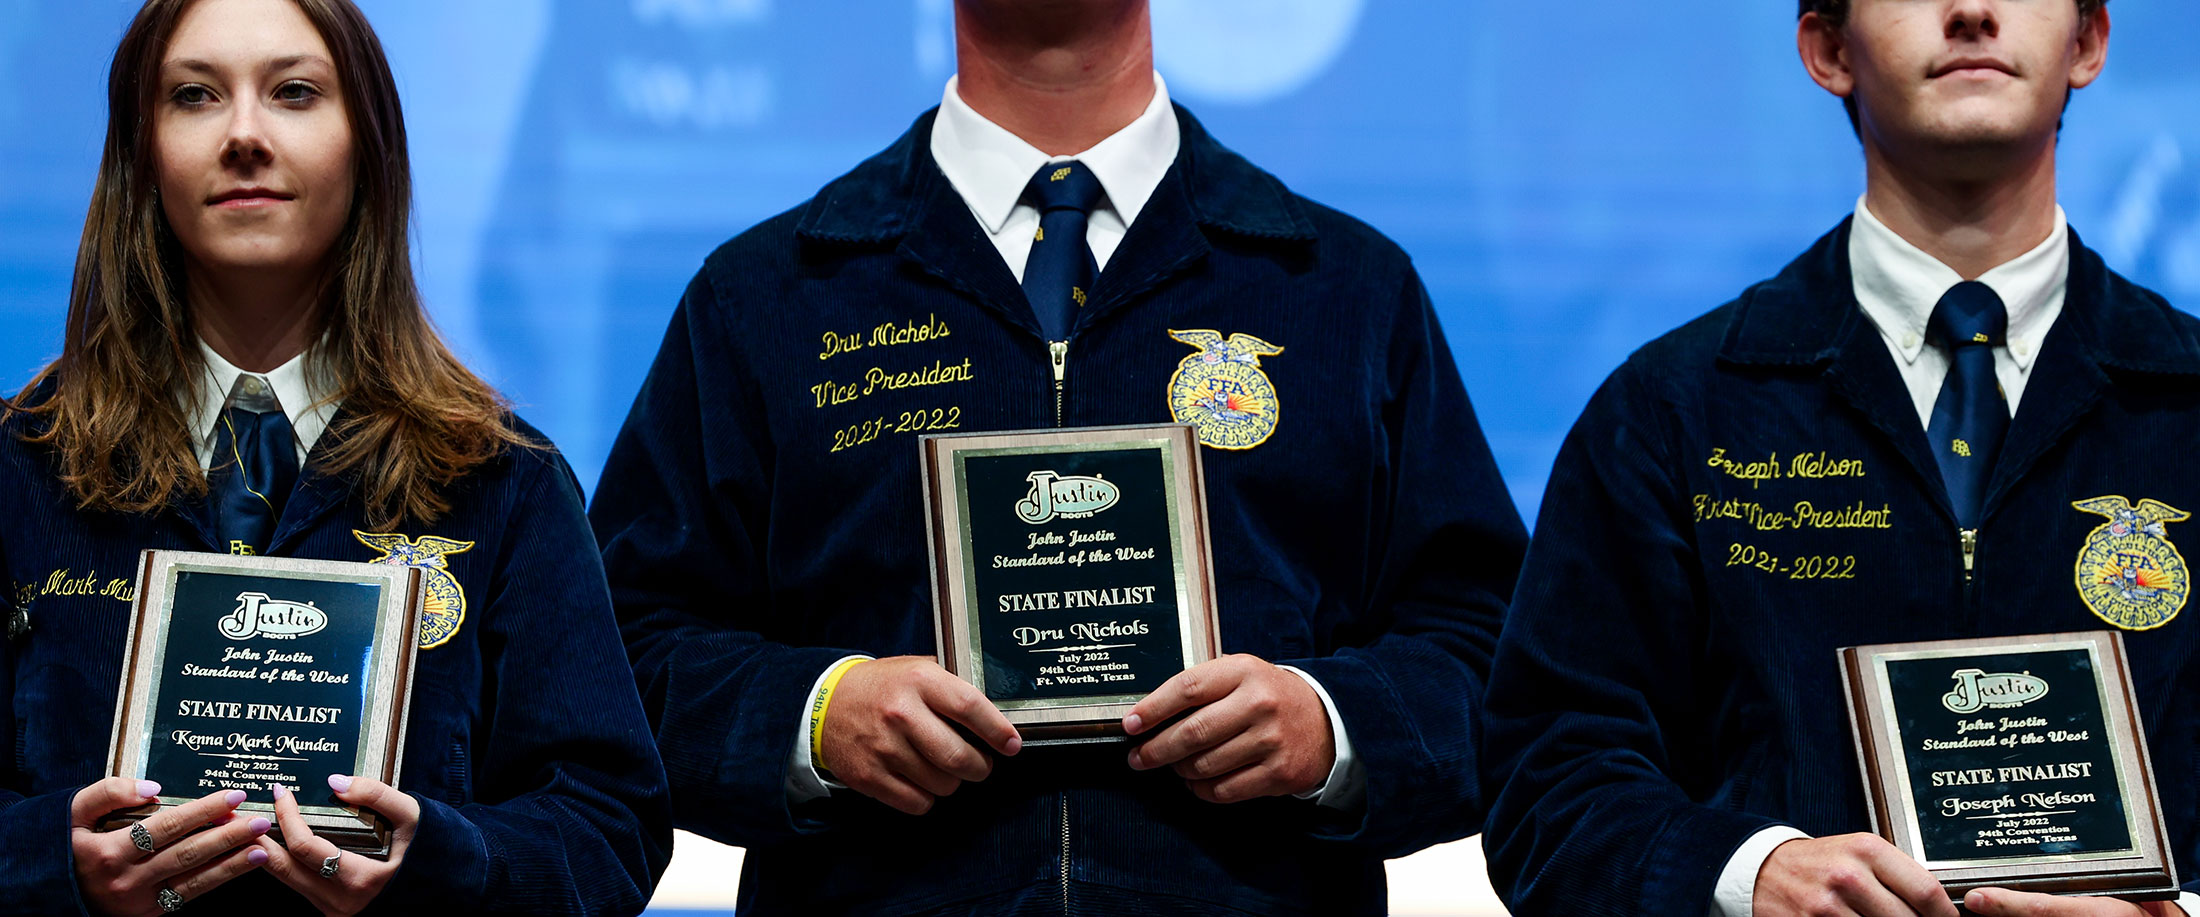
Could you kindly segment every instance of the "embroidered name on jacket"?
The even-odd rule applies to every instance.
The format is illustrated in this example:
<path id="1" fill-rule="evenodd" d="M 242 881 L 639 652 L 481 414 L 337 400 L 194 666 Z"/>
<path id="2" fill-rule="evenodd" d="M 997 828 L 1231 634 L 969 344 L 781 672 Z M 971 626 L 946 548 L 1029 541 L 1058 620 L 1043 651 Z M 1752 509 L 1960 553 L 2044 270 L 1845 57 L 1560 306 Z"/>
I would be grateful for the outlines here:
<path id="1" fill-rule="evenodd" d="M 1200 441 L 1209 447 L 1232 450 L 1251 449 L 1266 441 L 1277 427 L 1280 403 L 1274 386 L 1260 366 L 1259 357 L 1281 355 L 1283 348 L 1242 332 L 1227 337 L 1213 330 L 1170 330 L 1170 337 L 1200 350 L 1182 360 L 1169 382 L 1168 397 L 1174 420 L 1194 426 Z"/>
<path id="2" fill-rule="evenodd" d="M 418 567 L 424 572 L 426 595 L 422 614 L 419 649 L 429 649 L 442 645 L 458 632 L 465 619 L 466 599 L 464 592 L 447 568 L 447 555 L 465 552 L 474 547 L 475 542 L 454 540 L 437 536 L 422 536 L 416 539 L 393 533 L 370 533 L 354 530 L 355 537 L 367 546 L 383 552 L 368 562 Z"/>
<path id="3" fill-rule="evenodd" d="M 2101 619 L 2124 630 L 2150 630 L 2175 619 L 2190 595 L 2190 573 L 2179 549 L 2167 539 L 2167 524 L 2188 520 L 2191 514 L 2151 499 L 2142 499 L 2135 507 L 2123 496 L 2102 496 L 2072 503 L 2075 509 L 2104 516 L 2110 521 L 2091 530 L 2082 545 L 2075 569 L 2076 588 L 2084 604 Z"/>

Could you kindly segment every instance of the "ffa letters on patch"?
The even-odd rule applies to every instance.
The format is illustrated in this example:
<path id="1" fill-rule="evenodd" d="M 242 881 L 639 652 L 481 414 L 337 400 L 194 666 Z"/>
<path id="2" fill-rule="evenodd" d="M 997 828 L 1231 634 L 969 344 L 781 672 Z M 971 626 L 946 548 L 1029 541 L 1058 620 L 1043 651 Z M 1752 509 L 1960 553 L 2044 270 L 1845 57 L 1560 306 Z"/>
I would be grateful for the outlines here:
<path id="1" fill-rule="evenodd" d="M 1260 366 L 1259 357 L 1282 354 L 1283 348 L 1242 332 L 1227 337 L 1214 330 L 1170 331 L 1171 338 L 1200 349 L 1182 360 L 1169 382 L 1168 395 L 1172 415 L 1177 422 L 1194 426 L 1200 442 L 1216 449 L 1247 450 L 1262 444 L 1272 435 L 1279 421 L 1280 400 L 1272 383 Z"/>
<path id="2" fill-rule="evenodd" d="M 2074 509 L 2105 516 L 2109 521 L 2093 529 L 2084 540 L 2075 568 L 2075 585 L 2081 599 L 2096 616 L 2121 629 L 2138 631 L 2161 627 L 2176 617 L 2189 597 L 2190 575 L 2184 558 L 2167 536 L 2167 524 L 2189 519 L 2191 514 L 2151 499 L 2141 499 L 2135 508 L 2126 497 L 2110 495 L 2073 502 Z"/>

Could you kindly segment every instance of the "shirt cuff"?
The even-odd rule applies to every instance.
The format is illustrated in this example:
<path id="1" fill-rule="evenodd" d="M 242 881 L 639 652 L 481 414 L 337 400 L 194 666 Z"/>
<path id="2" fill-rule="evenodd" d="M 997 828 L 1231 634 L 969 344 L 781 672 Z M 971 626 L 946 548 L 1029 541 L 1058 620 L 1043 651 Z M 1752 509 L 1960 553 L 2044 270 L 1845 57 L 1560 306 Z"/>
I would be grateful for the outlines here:
<path id="1" fill-rule="evenodd" d="M 846 788 L 844 784 L 829 780 L 819 773 L 812 763 L 810 715 L 827 678 L 834 670 L 851 660 L 870 660 L 876 657 L 858 654 L 844 657 L 825 667 L 816 678 L 802 705 L 797 724 L 797 736 L 789 756 L 785 789 L 790 806 L 828 796 L 833 790 Z"/>
<path id="2" fill-rule="evenodd" d="M 1752 917 L 1755 880 L 1764 863 L 1778 846 L 1790 840 L 1809 839 L 1810 835 L 1789 826 L 1773 826 L 1762 829 L 1748 838 L 1730 857 L 1718 878 L 1709 912 L 1710 917 Z"/>
<path id="3" fill-rule="evenodd" d="M 1293 666 L 1284 665 L 1278 667 L 1304 680 L 1318 696 L 1325 710 L 1333 738 L 1335 756 L 1333 765 L 1323 784 L 1303 793 L 1295 794 L 1296 798 L 1314 800 L 1317 805 L 1347 811 L 1357 808 L 1365 796 L 1366 779 L 1336 705 L 1326 689 L 1310 674 Z"/>
<path id="4" fill-rule="evenodd" d="M 2175 903 L 2190 917 L 2200 917 L 2200 896 L 2190 892 L 2183 892 Z"/>

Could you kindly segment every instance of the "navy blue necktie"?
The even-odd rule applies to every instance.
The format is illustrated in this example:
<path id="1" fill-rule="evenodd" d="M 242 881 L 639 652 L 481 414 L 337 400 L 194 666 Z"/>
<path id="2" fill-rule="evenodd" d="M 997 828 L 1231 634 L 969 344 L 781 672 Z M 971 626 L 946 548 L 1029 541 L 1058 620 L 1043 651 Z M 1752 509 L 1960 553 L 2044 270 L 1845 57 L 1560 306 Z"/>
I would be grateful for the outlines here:
<path id="1" fill-rule="evenodd" d="M 1974 280 L 1956 284 L 1941 298 L 1928 322 L 1928 334 L 1949 351 L 1950 367 L 1933 410 L 1927 433 L 1960 527 L 1977 528 L 1987 485 L 2010 421 L 2010 410 L 1995 373 L 1993 349 L 2004 342 L 2006 315 L 2004 304 L 1991 288 Z"/>
<path id="2" fill-rule="evenodd" d="M 264 382 L 252 376 L 240 376 L 235 392 L 214 426 L 209 482 L 217 512 L 216 534 L 224 550 L 233 554 L 261 554 L 267 549 L 289 493 L 294 489 L 299 471 L 292 426 Z"/>
<path id="3" fill-rule="evenodd" d="M 1089 214 L 1102 195 L 1102 187 L 1089 168 L 1074 160 L 1044 165 L 1029 182 L 1025 198 L 1041 211 L 1041 221 L 1024 269 L 1022 285 L 1039 324 L 1049 341 L 1066 341 L 1078 310 L 1085 302 L 1097 271 L 1096 261 L 1085 238 Z"/>

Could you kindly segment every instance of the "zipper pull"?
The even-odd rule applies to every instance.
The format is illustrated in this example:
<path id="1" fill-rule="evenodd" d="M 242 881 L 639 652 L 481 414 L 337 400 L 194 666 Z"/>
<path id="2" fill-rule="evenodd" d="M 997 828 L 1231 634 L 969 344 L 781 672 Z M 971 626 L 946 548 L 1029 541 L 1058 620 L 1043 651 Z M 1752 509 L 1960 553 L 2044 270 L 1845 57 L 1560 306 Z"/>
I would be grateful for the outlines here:
<path id="1" fill-rule="evenodd" d="M 1966 585 L 1970 584 L 1973 579 L 1978 533 L 1976 529 L 1959 529 L 1959 534 L 1961 545 Z"/>
<path id="2" fill-rule="evenodd" d="M 1067 341 L 1050 341 L 1048 345 L 1053 376 L 1054 424 L 1058 428 L 1064 425 L 1064 397 L 1066 370 L 1066 358 L 1068 346 Z"/>

